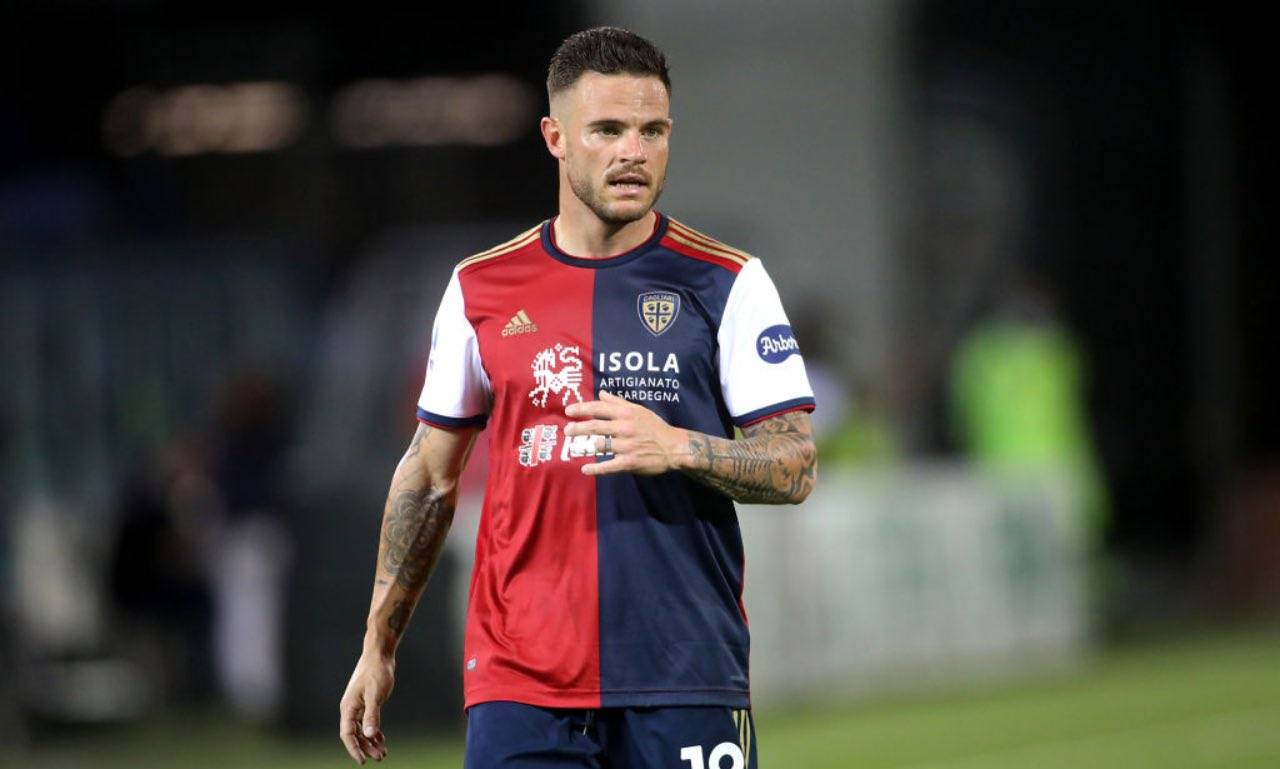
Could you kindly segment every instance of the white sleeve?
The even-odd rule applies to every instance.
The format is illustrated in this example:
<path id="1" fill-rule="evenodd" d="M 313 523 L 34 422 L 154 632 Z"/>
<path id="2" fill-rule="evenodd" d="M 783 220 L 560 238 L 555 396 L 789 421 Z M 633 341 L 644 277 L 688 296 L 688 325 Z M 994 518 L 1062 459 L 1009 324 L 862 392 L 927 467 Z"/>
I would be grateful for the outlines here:
<path id="1" fill-rule="evenodd" d="M 424 384 L 418 403 L 417 413 L 419 420 L 437 426 L 453 428 L 484 424 L 487 419 L 491 397 L 490 383 L 482 364 L 478 341 L 474 329 L 465 314 L 464 299 L 456 268 L 445 291 L 433 325 L 431 347 L 427 364 Z"/>
<path id="2" fill-rule="evenodd" d="M 815 402 L 798 346 L 776 289 L 759 259 L 751 259 L 738 274 L 728 296 L 718 332 L 720 386 L 725 403 L 735 424 L 742 427 L 781 412 L 799 409 L 813 410 Z"/>

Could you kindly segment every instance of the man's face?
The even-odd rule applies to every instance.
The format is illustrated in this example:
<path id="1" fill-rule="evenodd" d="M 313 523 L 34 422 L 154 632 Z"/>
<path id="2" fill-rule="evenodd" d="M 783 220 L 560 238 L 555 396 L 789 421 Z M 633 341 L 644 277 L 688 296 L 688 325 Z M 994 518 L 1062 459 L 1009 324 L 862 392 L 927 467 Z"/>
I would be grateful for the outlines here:
<path id="1" fill-rule="evenodd" d="M 672 124 L 669 115 L 669 95 L 658 77 L 586 72 L 572 87 L 557 95 L 552 105 L 552 118 L 559 123 L 562 136 L 560 147 L 572 192 L 603 221 L 612 224 L 623 224 L 643 218 L 656 202 L 663 189 L 668 157 L 668 139 Z"/>

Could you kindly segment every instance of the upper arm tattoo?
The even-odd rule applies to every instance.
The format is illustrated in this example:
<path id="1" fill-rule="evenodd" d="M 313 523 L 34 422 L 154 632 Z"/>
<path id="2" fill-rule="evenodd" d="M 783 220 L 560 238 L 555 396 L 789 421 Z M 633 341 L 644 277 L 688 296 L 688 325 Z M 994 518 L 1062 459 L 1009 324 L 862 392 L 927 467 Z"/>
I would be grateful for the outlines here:
<path id="1" fill-rule="evenodd" d="M 746 428 L 742 440 L 732 440 L 691 432 L 690 449 L 693 456 L 693 468 L 685 472 L 690 476 L 740 502 L 749 503 L 793 503 L 804 499 L 816 484 L 816 455 L 807 414 L 789 411 Z"/>

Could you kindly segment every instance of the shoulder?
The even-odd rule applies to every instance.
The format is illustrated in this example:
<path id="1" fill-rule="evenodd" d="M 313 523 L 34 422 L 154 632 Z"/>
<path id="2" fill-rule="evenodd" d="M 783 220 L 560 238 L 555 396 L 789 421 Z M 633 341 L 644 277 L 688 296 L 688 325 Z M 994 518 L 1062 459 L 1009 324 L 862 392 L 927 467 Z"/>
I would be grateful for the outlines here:
<path id="1" fill-rule="evenodd" d="M 671 217 L 667 217 L 668 225 L 661 244 L 672 251 L 694 259 L 716 265 L 736 275 L 748 265 L 759 260 L 754 256 L 724 243 L 689 226 Z"/>
<path id="2" fill-rule="evenodd" d="M 544 223 L 541 222 L 531 228 L 500 244 L 462 259 L 455 267 L 455 274 L 469 273 L 486 266 L 503 262 L 504 258 L 520 253 L 529 247 L 539 242 L 542 227 Z"/>

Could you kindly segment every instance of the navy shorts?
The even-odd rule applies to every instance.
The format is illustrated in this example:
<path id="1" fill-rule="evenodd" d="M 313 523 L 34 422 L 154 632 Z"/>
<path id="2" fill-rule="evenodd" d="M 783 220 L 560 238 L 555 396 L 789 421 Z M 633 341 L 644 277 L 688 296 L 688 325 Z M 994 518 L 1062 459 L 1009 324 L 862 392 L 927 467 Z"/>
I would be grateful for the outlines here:
<path id="1" fill-rule="evenodd" d="M 716 706 L 686 706 L 597 709 L 593 710 L 544 708 L 511 702 L 500 701 L 477 704 L 468 710 L 464 769 L 558 769 L 562 767 L 608 769 L 757 769 L 755 734 L 750 710 Z"/>

